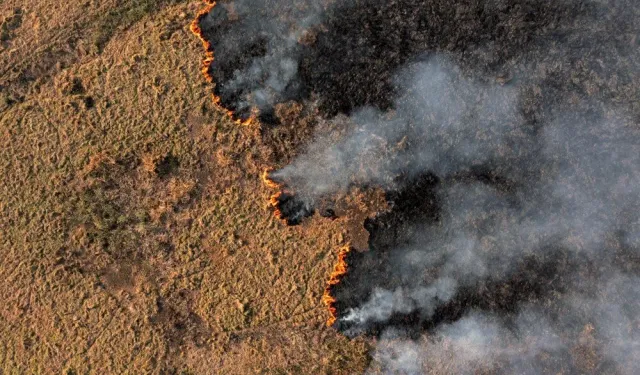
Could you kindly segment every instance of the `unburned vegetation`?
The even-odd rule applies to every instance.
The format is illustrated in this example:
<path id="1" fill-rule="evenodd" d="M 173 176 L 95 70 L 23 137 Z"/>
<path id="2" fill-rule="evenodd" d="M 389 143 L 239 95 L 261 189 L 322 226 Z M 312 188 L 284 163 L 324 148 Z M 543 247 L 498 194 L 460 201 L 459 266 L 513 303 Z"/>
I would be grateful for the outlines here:
<path id="1" fill-rule="evenodd" d="M 270 211 L 267 198 L 273 193 L 259 178 L 264 169 L 292 157 L 290 149 L 302 143 L 309 134 L 287 128 L 239 127 L 214 108 L 210 87 L 200 74 L 201 44 L 187 28 L 203 3 L 171 1 L 0 2 L 0 128 L 1 132 L 0 240 L 3 264 L 0 268 L 0 373 L 32 373 L 285 374 L 361 372 L 366 366 L 366 346 L 363 340 L 350 341 L 325 325 L 327 313 L 320 299 L 339 249 L 348 239 L 339 221 L 320 220 L 317 215 L 301 226 L 287 229 Z M 293 105 L 282 106 L 280 116 L 298 118 L 300 110 Z"/>

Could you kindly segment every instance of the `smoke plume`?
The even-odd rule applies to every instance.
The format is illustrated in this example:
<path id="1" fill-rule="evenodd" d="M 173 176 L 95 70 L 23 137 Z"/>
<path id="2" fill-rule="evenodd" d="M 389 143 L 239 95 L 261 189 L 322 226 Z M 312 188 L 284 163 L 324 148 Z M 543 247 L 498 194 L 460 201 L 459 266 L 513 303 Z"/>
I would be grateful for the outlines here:
<path id="1" fill-rule="evenodd" d="M 289 0 L 237 0 L 222 3 L 214 7 L 212 11 L 200 20 L 200 28 L 216 53 L 209 70 L 216 83 L 215 92 L 224 106 L 233 111 L 241 118 L 246 118 L 255 113 L 259 113 L 266 122 L 272 118 L 275 104 L 302 96 L 305 92 L 299 77 L 299 62 L 304 44 L 313 38 L 314 28 L 321 21 L 323 12 L 323 2 L 307 0 L 294 2 Z"/>
<path id="2" fill-rule="evenodd" d="M 336 194 L 348 194 L 353 187 L 384 189 L 390 209 L 362 223 L 370 234 L 368 251 L 347 253 L 348 272 L 331 289 L 337 316 L 334 327 L 348 336 L 369 335 L 376 339 L 370 374 L 475 373 L 639 373 L 640 348 L 640 65 L 639 42 L 640 8 L 634 1 L 522 0 L 454 1 L 353 1 L 328 4 L 300 1 L 253 2 L 235 0 L 203 20 L 219 60 L 211 67 L 222 103 L 237 111 L 256 109 L 264 115 L 276 104 L 292 99 L 318 109 L 316 135 L 289 164 L 269 175 L 288 189 L 287 203 L 312 215 L 315 202 Z"/>

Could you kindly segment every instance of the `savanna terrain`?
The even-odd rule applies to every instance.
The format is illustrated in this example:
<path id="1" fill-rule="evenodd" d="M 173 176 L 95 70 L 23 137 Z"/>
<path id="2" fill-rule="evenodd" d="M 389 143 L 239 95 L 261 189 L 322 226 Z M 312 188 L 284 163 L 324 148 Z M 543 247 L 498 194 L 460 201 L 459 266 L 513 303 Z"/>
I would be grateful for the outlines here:
<path id="1" fill-rule="evenodd" d="M 178 0 L 30 1 L 0 0 L 0 123 L 1 138 L 0 179 L 0 374 L 360 374 L 367 366 L 367 345 L 364 339 L 349 340 L 325 324 L 329 314 L 320 299 L 341 247 L 351 239 L 343 222 L 313 217 L 301 226 L 287 227 L 272 214 L 267 201 L 274 192 L 260 180 L 263 170 L 283 162 L 309 132 L 289 127 L 265 128 L 258 124 L 238 126 L 212 103 L 212 86 L 201 75 L 202 45 L 188 27 L 204 3 Z M 287 116 L 296 116 L 295 106 L 280 109 Z"/>

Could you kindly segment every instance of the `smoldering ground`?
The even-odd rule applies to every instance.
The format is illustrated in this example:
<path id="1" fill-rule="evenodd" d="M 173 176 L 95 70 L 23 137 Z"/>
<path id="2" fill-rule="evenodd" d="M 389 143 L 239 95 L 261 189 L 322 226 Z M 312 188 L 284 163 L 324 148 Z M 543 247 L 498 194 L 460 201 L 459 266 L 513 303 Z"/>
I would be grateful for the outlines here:
<path id="1" fill-rule="evenodd" d="M 368 251 L 348 253 L 349 272 L 331 290 L 339 316 L 334 326 L 347 335 L 371 335 L 378 338 L 370 373 L 637 373 L 640 351 L 640 144 L 639 5 L 631 1 L 352 1 L 310 6 L 306 3 L 282 0 L 229 16 L 225 13 L 253 2 L 234 2 L 206 20 L 205 35 L 212 38 L 217 61 L 211 68 L 222 103 L 233 109 L 256 108 L 268 122 L 270 109 L 278 101 L 294 100 L 318 107 L 318 123 L 325 125 L 290 164 L 271 174 L 309 206 L 324 196 L 347 192 L 353 186 L 375 186 L 386 190 L 391 209 L 363 223 L 370 234 Z M 296 9 L 298 21 L 263 20 L 276 4 L 287 14 Z M 262 89 L 274 93 L 268 101 L 252 101 Z M 250 47 L 249 40 L 262 40 L 260 48 Z M 272 75 L 287 78 L 274 85 Z"/>
<path id="2" fill-rule="evenodd" d="M 235 111 L 237 116 L 246 117 L 255 109 L 266 122 L 274 122 L 273 107 L 276 103 L 291 100 L 318 100 L 321 115 L 331 117 L 339 113 L 348 113 L 368 104 L 385 110 L 391 107 L 394 97 L 394 76 L 397 70 L 420 53 L 438 51 L 454 54 L 460 63 L 499 79 L 504 79 L 521 63 L 527 54 L 551 54 L 548 62 L 559 61 L 560 50 L 553 47 L 556 40 L 581 49 L 586 43 L 595 44 L 609 41 L 610 31 L 620 39 L 617 43 L 621 48 L 633 21 L 629 13 L 620 13 L 626 17 L 608 25 L 615 30 L 599 31 L 595 29 L 581 37 L 569 40 L 568 34 L 577 28 L 585 28 L 593 20 L 610 16 L 606 6 L 595 2 L 535 0 L 460 0 L 452 1 L 440 0 L 420 1 L 398 0 L 236 0 L 219 2 L 208 15 L 199 21 L 203 37 L 211 43 L 216 56 L 209 69 L 215 83 L 215 92 L 225 107 Z M 607 64 L 609 58 L 602 56 Z"/>

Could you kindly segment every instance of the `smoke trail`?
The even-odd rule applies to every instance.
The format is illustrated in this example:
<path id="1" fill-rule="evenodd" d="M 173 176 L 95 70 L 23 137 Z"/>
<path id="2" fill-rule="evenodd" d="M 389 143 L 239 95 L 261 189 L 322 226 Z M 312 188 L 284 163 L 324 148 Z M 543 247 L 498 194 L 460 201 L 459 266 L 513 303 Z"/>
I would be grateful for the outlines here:
<path id="1" fill-rule="evenodd" d="M 352 186 L 382 188 L 387 192 L 391 210 L 364 223 L 370 235 L 368 252 L 347 254 L 348 272 L 331 290 L 338 318 L 334 326 L 348 336 L 373 335 L 379 338 L 369 373 L 409 374 L 434 373 L 639 373 L 636 357 L 640 356 L 640 126 L 639 6 L 633 1 L 368 1 L 335 4 L 326 9 L 312 6 L 303 28 L 315 30 L 309 43 L 300 43 L 295 20 L 261 21 L 274 10 L 257 4 L 257 12 L 236 11 L 242 21 L 225 30 L 226 21 L 211 20 L 210 33 L 222 27 L 222 35 L 232 35 L 239 30 L 251 35 L 246 42 L 231 36 L 217 43 L 231 57 L 218 62 L 217 91 L 236 109 L 255 107 L 263 111 L 284 100 L 318 101 L 317 135 L 291 163 L 269 175 L 292 191 L 289 204 L 312 213 L 315 202 L 337 193 L 348 193 Z M 295 2 L 282 0 L 279 4 L 288 10 Z M 247 47 L 255 38 L 264 47 Z M 240 68 L 232 72 L 234 60 Z"/>
<path id="2" fill-rule="evenodd" d="M 384 113 L 372 107 L 363 108 L 352 114 L 349 120 L 354 128 L 349 135 L 338 141 L 331 135 L 316 139 L 300 157 L 282 169 L 271 174 L 273 178 L 285 182 L 288 186 L 312 199 L 328 194 L 347 190 L 349 186 L 373 184 L 388 189 L 398 188 L 397 181 L 401 176 L 410 179 L 428 170 L 442 177 L 458 171 L 485 165 L 498 157 L 499 153 L 511 153 L 510 157 L 517 158 L 516 149 L 523 135 L 523 129 L 518 127 L 523 121 L 517 110 L 515 101 L 517 97 L 513 88 L 492 86 L 476 83 L 454 72 L 455 67 L 443 58 L 433 58 L 428 61 L 413 64 L 400 74 L 397 84 L 402 90 L 392 113 Z"/>
<path id="3" fill-rule="evenodd" d="M 429 373 L 508 373 L 529 374 L 552 373 L 612 373 L 635 374 L 640 368 L 635 358 L 640 354 L 640 334 L 637 327 L 639 290 L 637 277 L 631 277 L 618 274 L 599 281 L 601 294 L 597 299 L 578 294 L 565 295 L 554 307 L 559 312 L 554 319 L 540 306 L 523 306 L 515 316 L 507 318 L 493 314 L 473 312 L 452 323 L 441 325 L 431 336 L 424 336 L 417 340 L 408 339 L 405 333 L 390 329 L 385 331 L 373 355 L 374 363 L 369 370 L 370 374 L 383 373 L 418 374 Z"/>
<path id="4" fill-rule="evenodd" d="M 637 125 L 637 108 L 616 82 L 593 89 L 598 80 L 625 78 L 638 83 L 638 69 L 623 55 L 598 71 L 598 78 L 584 77 L 574 80 L 575 70 L 596 62 L 588 55 L 564 45 L 551 59 L 522 56 L 523 69 L 513 71 L 511 83 L 494 82 L 481 71 L 465 69 L 443 56 L 424 57 L 402 68 L 395 81 L 396 95 L 390 112 L 367 106 L 352 113 L 341 130 L 347 136 L 320 135 L 295 161 L 272 175 L 310 201 L 329 194 L 348 191 L 351 186 L 378 186 L 390 191 L 407 189 L 407 183 L 426 173 L 435 176 L 436 220 L 415 218 L 404 224 L 393 224 L 392 239 L 379 246 L 373 239 L 367 262 L 353 257 L 349 266 L 356 269 L 334 288 L 339 314 L 337 327 L 349 336 L 378 331 L 382 336 L 371 372 L 394 373 L 475 373 L 482 370 L 491 373 L 609 372 L 631 374 L 639 370 L 633 358 L 640 354 L 638 260 L 637 238 L 640 202 L 640 134 Z M 589 53 L 601 57 L 622 51 L 614 42 L 597 46 L 589 42 Z M 602 35 L 577 29 L 572 38 L 602 40 Z M 552 61 L 565 67 L 551 71 L 552 75 L 537 74 Z M 425 326 L 432 334 L 418 338 Z M 638 62 L 635 52 L 630 60 Z"/>
<path id="5" fill-rule="evenodd" d="M 305 44 L 313 38 L 314 28 L 320 23 L 324 8 L 329 2 L 316 1 L 264 0 L 236 0 L 217 4 L 208 15 L 200 20 L 200 27 L 204 36 L 210 43 L 215 52 L 215 58 L 210 68 L 216 84 L 215 93 L 220 97 L 223 104 L 242 118 L 248 117 L 251 113 L 258 112 L 266 119 L 273 115 L 273 108 L 276 104 L 304 95 L 298 72 L 300 56 Z"/>
<path id="6" fill-rule="evenodd" d="M 216 84 L 214 91 L 222 104 L 242 118 L 259 111 L 263 120 L 274 124 L 273 105 L 290 100 L 302 101 L 309 100 L 316 101 L 321 115 L 330 118 L 340 113 L 348 113 L 368 105 L 385 110 L 392 106 L 394 94 L 393 75 L 402 66 L 423 52 L 444 51 L 455 54 L 465 68 L 473 67 L 506 80 L 509 69 L 518 64 L 527 50 L 553 54 L 558 52 L 543 43 L 549 40 L 565 38 L 568 32 L 578 24 L 593 21 L 581 19 L 586 14 L 593 18 L 608 17 L 595 4 L 572 1 L 528 0 L 500 1 L 437 0 L 423 1 L 397 0 L 266 0 L 233 0 L 220 2 L 199 23 L 203 38 L 208 41 L 216 54 L 209 71 Z M 617 25 L 627 28 L 630 21 L 619 18 Z M 578 38 L 567 42 L 578 46 L 586 40 Z M 589 43 L 596 43 L 600 40 L 592 38 Z"/>

